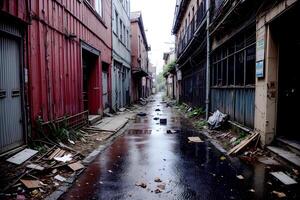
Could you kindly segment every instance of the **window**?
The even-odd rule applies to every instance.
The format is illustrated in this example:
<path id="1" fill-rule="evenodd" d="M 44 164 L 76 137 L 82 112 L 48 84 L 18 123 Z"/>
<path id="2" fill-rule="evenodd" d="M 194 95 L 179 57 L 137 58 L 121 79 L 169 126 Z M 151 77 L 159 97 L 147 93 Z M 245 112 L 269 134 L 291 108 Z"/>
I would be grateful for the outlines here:
<path id="1" fill-rule="evenodd" d="M 238 87 L 253 86 L 255 83 L 255 49 L 256 51 L 255 42 L 255 34 L 251 34 L 251 31 L 248 30 L 247 32 L 236 37 L 226 43 L 221 47 L 215 50 L 212 56 L 211 75 L 211 85 L 216 87 L 221 86 L 231 86 L 229 87 L 238 86 Z M 252 33 L 256 31 L 253 29 Z"/>
<path id="2" fill-rule="evenodd" d="M 95 0 L 95 9 L 100 16 L 102 16 L 102 0 Z"/>
<path id="3" fill-rule="evenodd" d="M 120 40 L 123 41 L 123 32 L 122 27 L 123 29 L 123 23 L 121 19 L 120 21 Z"/>
<path id="4" fill-rule="evenodd" d="M 125 26 L 123 23 L 123 36 L 124 34 L 123 42 L 125 45 L 126 41 L 126 37 Z"/>
<path id="5" fill-rule="evenodd" d="M 119 19 L 117 11 L 115 11 L 115 32 L 118 36 L 119 35 L 119 31 L 118 24 Z"/>
<path id="6" fill-rule="evenodd" d="M 129 31 L 127 29 L 127 45 L 126 43 L 127 47 L 129 47 L 129 43 L 130 39 L 129 38 Z"/>

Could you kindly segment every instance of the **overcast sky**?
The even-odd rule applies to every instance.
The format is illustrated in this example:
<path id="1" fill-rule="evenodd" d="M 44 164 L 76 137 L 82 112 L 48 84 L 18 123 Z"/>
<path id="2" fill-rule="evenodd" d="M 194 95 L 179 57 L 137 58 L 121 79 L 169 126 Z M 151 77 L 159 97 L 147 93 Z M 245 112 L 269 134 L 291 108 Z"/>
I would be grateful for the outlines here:
<path id="1" fill-rule="evenodd" d="M 163 60 L 163 53 L 169 51 L 171 47 L 174 47 L 174 38 L 171 33 L 172 26 L 173 22 L 173 18 L 176 0 L 131 0 L 131 11 L 141 11 L 144 25 L 146 31 L 147 41 L 151 47 L 151 51 L 149 53 L 150 62 L 157 67 L 157 73 L 162 72 Z"/>

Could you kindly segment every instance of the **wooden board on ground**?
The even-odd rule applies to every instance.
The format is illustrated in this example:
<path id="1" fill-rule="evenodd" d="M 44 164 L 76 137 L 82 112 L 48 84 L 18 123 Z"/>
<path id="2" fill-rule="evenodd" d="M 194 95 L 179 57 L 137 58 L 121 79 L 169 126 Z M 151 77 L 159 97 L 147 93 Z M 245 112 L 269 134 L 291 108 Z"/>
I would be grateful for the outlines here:
<path id="1" fill-rule="evenodd" d="M 286 185 L 290 185 L 297 184 L 297 182 L 293 179 L 284 173 L 280 171 L 279 172 L 275 172 L 269 173 L 276 178 L 281 182 Z"/>
<path id="2" fill-rule="evenodd" d="M 41 187 L 40 181 L 36 180 L 28 180 L 22 179 L 20 180 L 25 186 L 26 187 L 29 189 L 32 189 Z"/>
<path id="3" fill-rule="evenodd" d="M 230 150 L 228 151 L 228 155 L 235 154 L 239 152 L 239 151 L 245 147 L 251 142 L 255 140 L 259 135 L 259 133 L 252 133 L 249 137 L 244 140 Z"/>
<path id="4" fill-rule="evenodd" d="M 74 171 L 76 171 L 84 168 L 84 167 L 81 163 L 80 161 L 67 165 Z"/>
<path id="5" fill-rule="evenodd" d="M 204 142 L 198 137 L 188 137 L 189 142 L 193 142 L 197 143 Z"/>
<path id="6" fill-rule="evenodd" d="M 38 153 L 38 151 L 30 149 L 26 148 L 28 149 L 25 149 L 11 157 L 6 160 L 6 161 L 19 165 L 21 164 L 33 156 L 37 153 Z"/>
<path id="7" fill-rule="evenodd" d="M 272 158 L 265 157 L 262 157 L 258 158 L 258 161 L 266 165 L 277 165 L 275 166 L 280 165 L 280 163 L 274 159 Z"/>
<path id="8" fill-rule="evenodd" d="M 30 164 L 26 166 L 28 168 L 37 170 L 42 171 L 45 169 L 45 168 L 39 165 L 35 164 Z"/>

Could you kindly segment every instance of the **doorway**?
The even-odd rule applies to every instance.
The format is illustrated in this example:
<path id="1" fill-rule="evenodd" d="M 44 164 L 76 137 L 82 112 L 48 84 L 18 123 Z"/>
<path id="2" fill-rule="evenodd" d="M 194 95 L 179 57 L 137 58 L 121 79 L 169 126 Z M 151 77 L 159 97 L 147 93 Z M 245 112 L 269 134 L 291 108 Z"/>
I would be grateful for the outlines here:
<path id="1" fill-rule="evenodd" d="M 10 24 L 6 24 L 6 26 L 1 26 L 3 24 L 0 20 L 0 150 L 0 154 L 20 146 L 25 143 L 25 129 L 26 125 L 23 89 L 24 87 L 23 75 L 22 48 L 22 43 L 21 32 L 17 27 Z M 14 36 L 9 33 L 11 31 L 15 32 Z M 6 29 L 2 33 L 2 28 Z M 19 37 L 15 35 L 19 33 Z"/>
<path id="2" fill-rule="evenodd" d="M 88 110 L 90 114 L 95 114 L 97 113 L 93 113 L 92 102 L 93 99 L 92 98 L 94 91 L 95 80 L 96 68 L 98 57 L 98 56 L 84 49 L 82 49 L 82 54 L 83 74 L 83 89 L 82 93 L 83 97 L 84 110 Z"/>
<path id="3" fill-rule="evenodd" d="M 275 21 L 272 25 L 272 31 L 275 37 L 274 37 L 278 42 L 278 56 L 279 60 L 278 77 L 278 102 L 277 107 L 277 135 L 286 138 L 300 141 L 300 133 L 296 130 L 296 126 L 298 123 L 299 110 L 300 106 L 299 91 L 299 81 L 296 81 L 300 75 L 299 71 L 300 65 L 300 33 L 299 29 L 295 23 L 295 19 L 300 19 L 299 5 L 298 5 L 283 15 Z"/>

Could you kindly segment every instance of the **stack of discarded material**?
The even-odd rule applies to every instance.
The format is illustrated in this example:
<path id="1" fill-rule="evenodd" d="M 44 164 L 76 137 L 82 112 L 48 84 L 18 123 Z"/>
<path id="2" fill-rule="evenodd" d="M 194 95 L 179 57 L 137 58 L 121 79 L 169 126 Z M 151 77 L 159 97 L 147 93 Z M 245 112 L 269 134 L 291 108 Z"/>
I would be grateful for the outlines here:
<path id="1" fill-rule="evenodd" d="M 81 163 L 82 155 L 74 150 L 64 145 L 55 145 L 50 147 L 44 144 L 43 148 L 44 150 L 40 152 L 32 149 L 25 149 L 10 157 L 5 161 L 7 166 L 13 169 L 14 168 L 19 169 L 10 177 L 5 177 L 7 182 L 5 187 L 0 189 L 0 199 L 24 198 L 29 199 L 43 199 L 61 185 L 69 178 L 79 173 L 84 167 Z"/>

